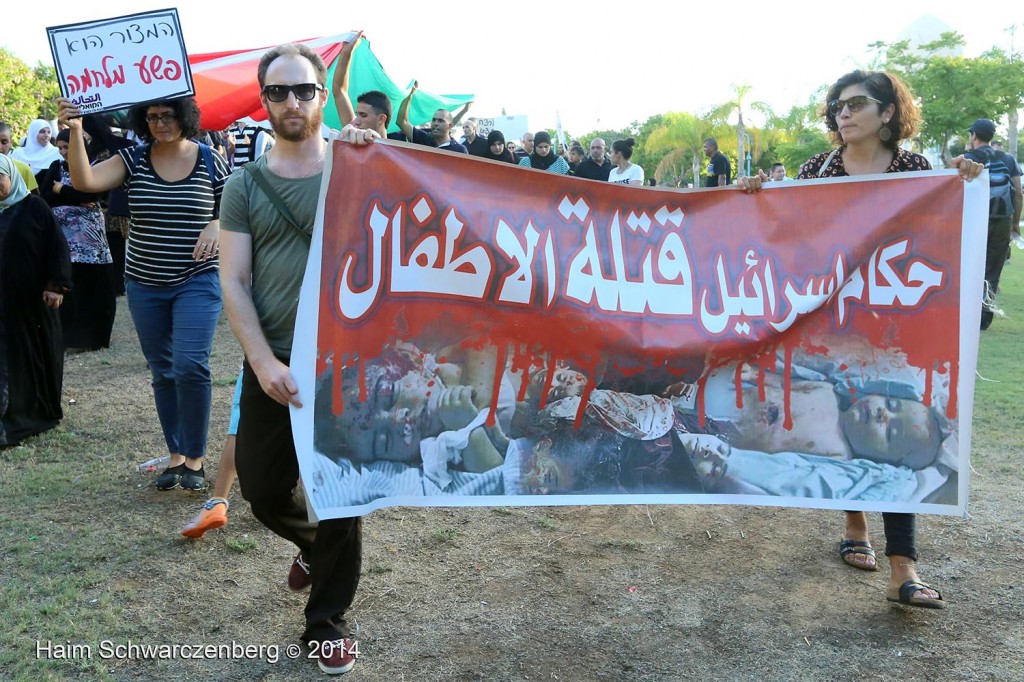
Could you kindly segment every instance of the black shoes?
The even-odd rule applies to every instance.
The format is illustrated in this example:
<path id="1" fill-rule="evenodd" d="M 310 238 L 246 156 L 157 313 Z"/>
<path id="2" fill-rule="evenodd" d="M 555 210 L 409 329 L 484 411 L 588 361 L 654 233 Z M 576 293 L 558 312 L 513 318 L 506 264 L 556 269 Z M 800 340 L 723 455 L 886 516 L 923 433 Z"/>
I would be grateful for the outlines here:
<path id="1" fill-rule="evenodd" d="M 190 469 L 183 463 L 177 466 L 167 468 L 156 478 L 155 485 L 157 490 L 165 491 L 177 489 L 199 492 L 206 490 L 205 474 L 203 466 L 197 472 Z"/>
<path id="2" fill-rule="evenodd" d="M 177 466 L 166 468 L 157 478 L 155 484 L 156 489 L 163 491 L 172 490 L 178 488 L 181 481 L 182 473 L 185 469 L 184 463 Z"/>
<path id="3" fill-rule="evenodd" d="M 201 465 L 200 470 L 194 471 L 182 465 L 182 471 L 179 485 L 183 490 L 199 492 L 206 490 L 205 474 L 204 469 Z"/>

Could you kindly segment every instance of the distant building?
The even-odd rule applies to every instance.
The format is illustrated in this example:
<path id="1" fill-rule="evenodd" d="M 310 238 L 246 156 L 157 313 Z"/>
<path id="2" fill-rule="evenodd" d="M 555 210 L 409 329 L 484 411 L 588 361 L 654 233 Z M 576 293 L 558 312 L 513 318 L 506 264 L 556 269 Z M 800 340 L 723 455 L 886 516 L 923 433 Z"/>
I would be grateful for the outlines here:
<path id="1" fill-rule="evenodd" d="M 908 27 L 901 32 L 896 39 L 896 42 L 908 40 L 912 48 L 939 40 L 942 34 L 955 31 L 953 27 L 939 18 L 929 15 L 925 15 L 911 23 Z M 947 57 L 958 57 L 963 56 L 963 47 L 959 46 L 954 49 L 945 49 L 930 54 Z"/>

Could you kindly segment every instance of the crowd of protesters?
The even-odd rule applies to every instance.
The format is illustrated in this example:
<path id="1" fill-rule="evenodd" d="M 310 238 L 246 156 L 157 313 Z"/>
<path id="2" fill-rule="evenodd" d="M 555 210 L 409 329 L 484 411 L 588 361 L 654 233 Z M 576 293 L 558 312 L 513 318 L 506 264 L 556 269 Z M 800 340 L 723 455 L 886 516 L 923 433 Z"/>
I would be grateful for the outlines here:
<path id="1" fill-rule="evenodd" d="M 526 133 L 516 144 L 495 129 L 482 136 L 477 120 L 439 108 L 425 130 L 410 126 L 407 114 L 415 87 L 399 108 L 395 123 L 401 132 L 387 133 L 392 121 L 391 101 L 379 91 L 359 93 L 354 107 L 348 93 L 348 65 L 355 40 L 343 50 L 333 84 L 326 83 L 326 69 L 313 53 L 280 48 L 260 66 L 261 95 L 273 129 L 240 120 L 225 131 L 200 131 L 198 106 L 189 98 L 150 103 L 133 109 L 123 131 L 101 116 L 80 117 L 70 101 L 59 100 L 59 123 L 33 120 L 21 146 L 13 149 L 11 128 L 0 122 L 0 247 L 5 304 L 0 329 L 28 331 L 0 339 L 0 445 L 10 445 L 56 425 L 61 417 L 60 398 L 64 351 L 108 348 L 117 295 L 127 289 L 128 307 L 151 373 L 156 410 L 167 448 L 168 464 L 154 482 L 157 490 L 206 490 L 205 458 L 212 389 L 209 362 L 215 328 L 222 310 L 222 282 L 232 324 L 246 353 L 245 369 L 237 384 L 229 438 L 223 450 L 215 494 L 182 533 L 194 539 L 227 523 L 227 500 L 235 475 L 235 435 L 241 418 L 238 446 L 243 493 L 262 522 L 299 546 L 288 582 L 298 590 L 314 584 L 310 604 L 349 604 L 359 578 L 345 568 L 345 586 L 332 585 L 315 567 L 356 563 L 361 552 L 359 523 L 330 526 L 330 544 L 315 525 L 299 528 L 306 509 L 289 506 L 284 521 L 281 481 L 271 486 L 254 467 L 252 452 L 268 450 L 262 434 L 272 424 L 282 424 L 283 405 L 296 402 L 286 363 L 292 328 L 264 326 L 251 299 L 252 264 L 264 257 L 251 236 L 262 229 L 238 193 L 251 193 L 269 169 L 291 200 L 309 199 L 295 211 L 301 224 L 292 234 L 283 213 L 278 228 L 295 243 L 287 249 L 297 270 L 284 274 L 297 284 L 308 246 L 298 234 L 311 227 L 327 135 L 291 130 L 292 119 L 280 114 L 290 106 L 323 131 L 321 110 L 329 87 L 346 128 L 342 139 L 358 143 L 388 137 L 530 169 L 639 187 L 651 181 L 632 160 L 635 139 L 573 141 L 557 150 L 549 132 Z M 822 116 L 837 145 L 833 152 L 814 156 L 801 169 L 798 178 L 912 171 L 929 169 L 928 161 L 899 147 L 917 128 L 920 113 L 905 85 L 890 74 L 857 71 L 842 77 L 829 92 Z M 940 593 L 917 578 L 912 515 L 885 514 L 892 574 L 886 596 L 895 602 L 932 608 L 945 606 Z M 342 651 L 319 656 L 322 669 L 341 673 L 351 667 L 341 613 L 319 613 L 308 622 L 306 639 L 341 641 Z M 841 558 L 858 569 L 876 569 L 864 514 L 848 513 Z M 971 124 L 971 153 L 953 161 L 966 180 L 977 175 L 988 161 L 995 125 L 985 118 Z M 1004 154 L 1014 189 L 1012 215 L 1000 221 L 988 254 L 1001 264 L 1011 235 L 1020 233 L 1020 168 Z M 704 187 L 723 187 L 735 183 L 728 159 L 712 138 L 703 143 L 708 162 Z M 767 173 L 738 179 L 739 188 L 754 193 L 766 182 L 788 181 L 785 166 L 776 162 Z M 228 211 L 224 244 L 253 249 L 249 255 L 227 251 L 225 271 L 220 271 L 222 194 Z M 986 270 L 990 298 L 998 287 L 998 274 Z M 281 288 L 295 289 L 286 282 L 269 282 L 269 295 Z M 293 305 L 291 294 L 274 304 L 283 310 Z M 290 430 L 273 432 L 273 439 L 290 439 Z M 456 141 L 452 131 L 461 124 L 464 137 Z M 289 486 L 298 471 L 288 468 Z"/>

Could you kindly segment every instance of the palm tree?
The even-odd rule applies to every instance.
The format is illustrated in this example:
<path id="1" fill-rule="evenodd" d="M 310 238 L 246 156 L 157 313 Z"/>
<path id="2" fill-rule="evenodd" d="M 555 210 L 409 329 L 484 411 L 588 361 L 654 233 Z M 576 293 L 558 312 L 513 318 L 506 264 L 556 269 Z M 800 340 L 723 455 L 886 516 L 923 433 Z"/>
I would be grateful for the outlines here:
<path id="1" fill-rule="evenodd" d="M 770 120 L 774 115 L 770 106 L 763 102 L 755 102 L 749 103 L 749 110 L 744 105 L 744 100 L 753 88 L 747 84 L 736 85 L 732 83 L 732 88 L 735 94 L 733 99 L 714 108 L 711 113 L 711 118 L 727 122 L 734 112 L 737 116 L 736 132 L 738 153 L 737 158 L 738 164 L 742 166 L 746 157 L 746 143 L 749 138 L 752 142 L 752 155 L 759 155 L 761 144 L 759 131 L 755 129 L 748 130 L 744 121 L 744 113 L 752 110 L 761 114 Z M 735 175 L 740 175 L 740 168 Z"/>
<path id="2" fill-rule="evenodd" d="M 644 142 L 644 150 L 652 158 L 662 157 L 655 171 L 655 176 L 660 183 L 667 174 L 681 179 L 685 176 L 685 165 L 689 162 L 695 185 L 699 177 L 703 156 L 702 144 L 704 140 L 718 132 L 719 126 L 708 116 L 700 117 L 684 112 L 672 112 L 664 115 L 661 125 L 653 129 Z"/>

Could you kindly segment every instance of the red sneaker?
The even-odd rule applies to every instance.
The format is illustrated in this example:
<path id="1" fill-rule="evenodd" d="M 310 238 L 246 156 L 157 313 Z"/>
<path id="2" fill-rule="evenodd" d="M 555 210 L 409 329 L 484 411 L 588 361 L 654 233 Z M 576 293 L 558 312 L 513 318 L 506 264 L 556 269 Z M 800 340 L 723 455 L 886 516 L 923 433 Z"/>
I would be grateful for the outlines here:
<path id="1" fill-rule="evenodd" d="M 303 590 L 309 587 L 311 583 L 310 568 L 309 564 L 304 560 L 301 550 L 294 559 L 288 574 L 287 583 L 290 590 L 298 592 Z"/>
<path id="2" fill-rule="evenodd" d="M 346 673 L 353 668 L 358 656 L 358 644 L 346 638 L 330 641 L 317 642 L 311 643 L 314 648 L 319 647 L 318 654 L 318 665 L 323 672 L 334 675 Z"/>

